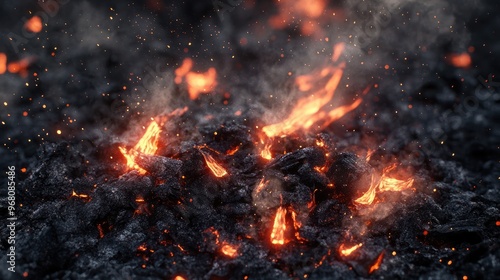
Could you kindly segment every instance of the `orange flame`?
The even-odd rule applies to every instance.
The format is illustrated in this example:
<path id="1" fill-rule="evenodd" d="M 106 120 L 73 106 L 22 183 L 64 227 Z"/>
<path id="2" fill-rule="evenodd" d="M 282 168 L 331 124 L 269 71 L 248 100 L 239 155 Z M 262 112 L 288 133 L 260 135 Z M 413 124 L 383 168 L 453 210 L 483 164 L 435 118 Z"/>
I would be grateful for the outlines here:
<path id="1" fill-rule="evenodd" d="M 318 74 L 314 74 L 296 77 L 296 83 L 300 91 L 308 91 L 312 89 L 314 84 L 318 83 L 320 79 L 327 78 L 325 86 L 316 91 L 312 92 L 309 96 L 301 98 L 292 110 L 290 115 L 282 122 L 265 126 L 263 130 L 267 137 L 285 136 L 298 130 L 311 128 L 316 122 L 323 121 L 323 124 L 319 127 L 323 128 L 329 125 L 333 122 L 339 119 L 349 112 L 357 108 L 362 102 L 362 98 L 359 98 L 349 105 L 346 105 L 327 111 L 326 106 L 332 99 L 343 75 L 343 69 L 346 63 L 342 63 L 337 67 L 328 66 L 322 69 Z M 344 44 L 337 44 L 334 48 L 334 53 L 332 60 L 336 61 L 339 57 L 344 48 Z"/>
<path id="2" fill-rule="evenodd" d="M 286 209 L 281 206 L 277 209 L 276 215 L 274 221 L 273 228 L 271 234 L 271 240 L 272 244 L 277 244 L 281 245 L 285 244 L 286 219 L 286 213 L 287 213 Z"/>
<path id="3" fill-rule="evenodd" d="M 33 16 L 32 18 L 25 22 L 24 27 L 27 31 L 35 33 L 38 33 L 42 31 L 43 27 L 42 19 L 38 16 Z"/>
<path id="4" fill-rule="evenodd" d="M 361 243 L 357 244 L 348 248 L 346 248 L 344 244 L 341 244 L 339 248 L 339 250 L 340 254 L 344 256 L 348 256 L 358 249 L 359 248 L 363 246 L 363 245 L 364 244 Z"/>
<path id="5" fill-rule="evenodd" d="M 372 174 L 371 180 L 370 187 L 362 196 L 355 200 L 355 203 L 361 204 L 368 205 L 372 204 L 375 198 L 378 189 L 379 192 L 394 191 L 402 191 L 411 188 L 414 182 L 414 178 L 410 178 L 406 180 L 401 180 L 393 178 L 388 176 L 388 173 L 396 168 L 396 163 L 390 166 L 383 169 L 382 175 L 379 180 L 375 180 L 375 175 Z"/>
<path id="6" fill-rule="evenodd" d="M 207 165 L 212 172 L 216 177 L 223 177 L 227 175 L 228 173 L 224 167 L 223 167 L 215 161 L 215 160 L 211 155 L 204 152 L 200 150 L 200 151 L 204 158 Z"/>
<path id="7" fill-rule="evenodd" d="M 357 199 L 356 198 L 355 203 L 361 204 L 368 205 L 372 204 L 375 198 L 376 193 L 376 189 L 378 185 L 375 181 L 375 177 L 372 173 L 370 187 L 367 192 Z"/>
<path id="8" fill-rule="evenodd" d="M 185 278 L 179 275 L 175 276 L 174 280 L 187 280 Z"/>
<path id="9" fill-rule="evenodd" d="M 381 252 L 379 256 L 377 258 L 374 264 L 370 267 L 369 271 L 369 275 L 370 274 L 379 269 L 382 262 L 384 256 L 384 252 Z"/>
<path id="10" fill-rule="evenodd" d="M 232 245 L 228 244 L 224 244 L 221 248 L 221 252 L 225 255 L 232 258 L 236 257 L 238 254 L 238 248 Z"/>
<path id="11" fill-rule="evenodd" d="M 272 154 L 270 148 L 271 150 L 271 144 L 266 144 L 263 149 L 262 149 L 260 153 L 261 157 L 267 160 L 271 160 L 272 158 Z"/>
<path id="12" fill-rule="evenodd" d="M 205 72 L 201 73 L 192 72 L 193 62 L 191 58 L 186 58 L 181 66 L 174 71 L 176 76 L 174 80 L 175 84 L 181 84 L 184 77 L 187 84 L 189 96 L 191 100 L 197 99 L 200 93 L 206 93 L 212 91 L 217 85 L 217 80 L 216 82 L 217 74 L 216 69 L 212 67 Z"/>
<path id="13" fill-rule="evenodd" d="M 148 155 L 154 155 L 158 148 L 159 133 L 161 132 L 159 125 L 153 120 L 146 130 L 145 134 L 143 136 L 136 145 L 132 149 L 128 151 L 123 147 L 119 147 L 121 152 L 127 160 L 127 164 L 128 168 L 138 170 L 140 174 L 144 174 L 147 172 L 137 165 L 135 161 L 138 152 Z"/>

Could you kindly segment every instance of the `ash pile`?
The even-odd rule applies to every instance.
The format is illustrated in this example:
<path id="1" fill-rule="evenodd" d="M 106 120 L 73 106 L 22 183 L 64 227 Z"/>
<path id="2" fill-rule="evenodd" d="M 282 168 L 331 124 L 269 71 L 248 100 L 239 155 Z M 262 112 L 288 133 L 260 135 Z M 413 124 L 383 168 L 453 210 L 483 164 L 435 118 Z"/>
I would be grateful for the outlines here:
<path id="1" fill-rule="evenodd" d="M 16 274 L 3 269 L 3 279 L 145 278 L 150 279 L 298 279 L 361 278 L 488 279 L 500 274 L 500 210 L 498 128 L 500 98 L 490 51 L 500 47 L 483 26 L 499 20 L 486 12 L 494 5 L 484 1 L 473 10 L 453 7 L 448 0 L 429 5 L 376 1 L 368 7 L 360 1 L 332 4 L 317 0 L 306 6 L 287 2 L 232 1 L 230 6 L 195 3 L 170 4 L 166 1 L 149 1 L 145 4 L 55 1 L 59 9 L 51 15 L 39 6 L 12 3 L 2 4 L 2 32 L 21 36 L 17 51 L 11 41 L 2 41 L 0 52 L 6 56 L 4 73 L 0 73 L 0 83 L 6 113 L 2 113 L 2 166 L 17 166 Z M 25 22 L 38 14 L 42 21 L 41 30 L 28 39 L 21 30 L 32 27 Z M 2 250 L 8 250 L 8 228 L 2 228 Z M 367 32 L 367 25 L 379 28 L 378 34 Z M 408 38 L 407 30 L 416 30 L 420 36 Z M 474 15 L 484 15 L 488 23 L 476 20 Z M 453 32 L 443 32 L 443 26 L 454 26 Z M 374 9 L 381 12 L 374 16 L 366 11 Z M 2 207 L 2 218 L 9 216 Z"/>

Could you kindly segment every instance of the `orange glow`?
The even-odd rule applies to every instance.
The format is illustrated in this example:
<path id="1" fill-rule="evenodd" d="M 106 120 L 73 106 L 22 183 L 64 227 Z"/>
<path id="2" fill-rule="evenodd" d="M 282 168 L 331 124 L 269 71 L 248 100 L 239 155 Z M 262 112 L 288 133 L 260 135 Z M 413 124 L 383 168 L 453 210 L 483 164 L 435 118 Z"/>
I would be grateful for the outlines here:
<path id="1" fill-rule="evenodd" d="M 193 65 L 193 63 L 192 59 L 188 58 L 185 58 L 181 66 L 175 70 L 175 76 L 176 74 L 175 82 L 176 84 L 180 84 L 182 82 L 182 78 L 189 72 Z"/>
<path id="2" fill-rule="evenodd" d="M 348 256 L 358 249 L 359 248 L 363 246 L 362 242 L 353 246 L 346 248 L 344 244 L 341 244 L 339 248 L 339 250 L 340 254 L 344 256 Z"/>
<path id="3" fill-rule="evenodd" d="M 42 19 L 38 16 L 33 16 L 32 18 L 25 22 L 24 27 L 26 30 L 34 33 L 38 33 L 42 31 L 43 26 Z"/>
<path id="4" fill-rule="evenodd" d="M 379 269 L 382 262 L 384 256 L 384 252 L 382 252 L 377 258 L 374 264 L 370 267 L 369 271 L 369 275 L 370 274 Z"/>
<path id="5" fill-rule="evenodd" d="M 198 73 L 191 71 L 193 64 L 193 60 L 189 58 L 185 58 L 181 66 L 175 70 L 175 76 L 174 82 L 177 84 L 181 84 L 184 77 L 187 85 L 189 96 L 191 100 L 197 99 L 200 93 L 207 93 L 214 90 L 217 85 L 217 80 L 216 82 L 217 74 L 216 69 L 212 67 L 203 73 Z"/>
<path id="6" fill-rule="evenodd" d="M 232 258 L 236 257 L 238 254 L 238 248 L 232 245 L 228 244 L 224 244 L 221 248 L 221 252 L 225 255 Z"/>
<path id="7" fill-rule="evenodd" d="M 308 130 L 316 123 L 322 121 L 322 123 L 319 127 L 324 128 L 359 106 L 363 100 L 360 97 L 351 104 L 329 110 L 327 106 L 332 99 L 339 84 L 343 74 L 345 63 L 341 63 L 338 67 L 328 66 L 324 68 L 318 73 L 314 73 L 310 75 L 298 76 L 295 81 L 300 91 L 309 91 L 309 95 L 298 100 L 296 105 L 291 111 L 290 115 L 284 121 L 274 124 L 264 126 L 262 130 L 268 138 L 275 137 L 283 137 L 292 133 L 298 130 Z M 344 47 L 344 44 L 337 44 L 334 49 L 334 54 L 332 58 L 334 60 L 338 59 Z M 326 79 L 325 85 L 317 90 L 311 90 L 314 86 Z"/>
<path id="8" fill-rule="evenodd" d="M 375 176 L 373 173 L 371 179 L 370 188 L 360 197 L 353 202 L 360 204 L 368 205 L 372 204 L 375 198 L 377 192 L 396 191 L 402 191 L 411 188 L 414 182 L 414 178 L 410 178 L 406 180 L 401 180 L 393 178 L 388 176 L 388 173 L 396 168 L 396 164 L 392 164 L 392 165 L 383 169 L 382 175 L 379 180 L 375 180 Z"/>
<path id="9" fill-rule="evenodd" d="M 345 48 L 345 45 L 342 43 L 340 43 L 335 45 L 333 50 L 332 59 L 333 62 L 337 62 Z"/>
<path id="10" fill-rule="evenodd" d="M 467 53 L 463 53 L 459 54 L 450 54 L 449 61 L 452 65 L 458 68 L 468 68 L 471 66 L 472 60 L 469 54 Z"/>
<path id="11" fill-rule="evenodd" d="M 500 226 L 500 221 L 496 221 L 495 225 L 496 223 L 496 226 Z"/>
<path id="12" fill-rule="evenodd" d="M 303 35 L 311 35 L 317 32 L 318 19 L 322 16 L 326 8 L 326 0 L 278 0 L 276 3 L 278 7 L 279 14 L 270 18 L 269 23 L 274 29 L 282 29 L 296 22 L 298 23 Z"/>
<path id="13" fill-rule="evenodd" d="M 216 177 L 223 177 L 227 175 L 228 173 L 224 167 L 223 167 L 215 161 L 215 160 L 211 155 L 204 152 L 200 150 L 200 151 L 204 158 L 207 165 L 212 172 Z"/>
<path id="14" fill-rule="evenodd" d="M 286 209 L 281 206 L 280 206 L 277 211 L 275 217 L 271 234 L 271 240 L 272 244 L 277 244 L 281 245 L 285 244 L 285 232 L 287 227 L 286 226 L 286 213 L 287 213 Z"/>
<path id="15" fill-rule="evenodd" d="M 17 74 L 18 74 L 23 77 L 27 77 L 28 75 L 28 70 L 27 70 L 32 61 L 32 59 L 28 58 L 24 58 L 16 62 L 12 62 L 7 65 L 7 69 L 10 73 Z"/>
<path id="16" fill-rule="evenodd" d="M 4 74 L 6 72 L 7 68 L 7 57 L 5 53 L 0 53 L 0 74 Z"/>
<path id="17" fill-rule="evenodd" d="M 121 152 L 127 160 L 127 164 L 128 168 L 138 170 L 140 174 L 144 174 L 147 172 L 135 163 L 135 159 L 138 152 L 143 154 L 150 155 L 154 155 L 158 148 L 159 132 L 160 134 L 161 130 L 159 126 L 154 120 L 148 127 L 144 135 L 132 149 L 128 151 L 123 147 L 119 147 Z"/>
<path id="18" fill-rule="evenodd" d="M 200 93 L 206 93 L 213 90 L 217 84 L 216 80 L 217 74 L 215 68 L 211 67 L 204 73 L 199 73 L 189 72 L 186 76 L 186 81 L 188 85 L 188 92 L 191 100 L 197 99 Z"/>
<path id="19" fill-rule="evenodd" d="M 178 275 L 173 279 L 176 280 L 187 280 L 185 278 L 179 275 Z"/>

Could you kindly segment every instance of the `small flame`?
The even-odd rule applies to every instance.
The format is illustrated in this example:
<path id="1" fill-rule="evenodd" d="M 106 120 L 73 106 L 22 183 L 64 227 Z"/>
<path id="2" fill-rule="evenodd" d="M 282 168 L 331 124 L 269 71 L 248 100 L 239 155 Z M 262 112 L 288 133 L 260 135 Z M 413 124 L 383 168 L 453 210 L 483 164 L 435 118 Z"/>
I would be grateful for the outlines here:
<path id="1" fill-rule="evenodd" d="M 379 269 L 382 262 L 384 256 L 384 252 L 381 252 L 379 256 L 377 258 L 374 264 L 370 267 L 369 271 L 369 275 L 370 274 Z"/>
<path id="2" fill-rule="evenodd" d="M 267 143 L 261 151 L 260 153 L 261 157 L 267 160 L 271 160 L 272 158 L 272 154 L 270 148 L 271 150 L 271 144 Z"/>
<path id="3" fill-rule="evenodd" d="M 187 279 L 179 275 L 178 275 L 176 276 L 175 276 L 174 280 L 185 280 Z"/>
<path id="4" fill-rule="evenodd" d="M 121 152 L 127 160 L 127 164 L 128 168 L 138 170 L 140 174 L 144 174 L 147 172 L 135 163 L 136 153 L 139 152 L 148 155 L 154 155 L 158 148 L 159 132 L 160 134 L 161 130 L 159 126 L 154 120 L 148 127 L 144 135 L 134 147 L 134 148 L 128 151 L 123 147 L 119 147 Z"/>
<path id="5" fill-rule="evenodd" d="M 24 23 L 24 27 L 27 31 L 35 33 L 38 33 L 42 31 L 43 27 L 42 19 L 38 16 L 34 16 Z"/>
<path id="6" fill-rule="evenodd" d="M 223 177 L 227 175 L 228 173 L 224 167 L 223 167 L 215 161 L 215 160 L 211 155 L 204 152 L 200 150 L 200 151 L 204 158 L 207 165 L 212 172 L 216 177 Z"/>
<path id="7" fill-rule="evenodd" d="M 348 248 L 346 248 L 344 244 L 341 244 L 340 248 L 339 246 L 339 251 L 341 255 L 345 256 L 349 256 L 351 254 L 359 248 L 363 246 L 363 245 L 364 244 L 360 243 L 358 244 L 357 244 Z"/>
<path id="8" fill-rule="evenodd" d="M 322 121 L 321 128 L 325 128 L 333 122 L 339 119 L 349 112 L 357 108 L 362 102 L 362 98 L 359 98 L 349 105 L 345 105 L 328 111 L 327 105 L 332 99 L 339 84 L 343 74 L 345 63 L 341 63 L 338 67 L 329 66 L 324 68 L 318 73 L 296 77 L 296 83 L 300 91 L 309 91 L 322 79 L 327 78 L 325 86 L 318 90 L 313 92 L 309 95 L 300 99 L 292 110 L 290 115 L 283 121 L 279 123 L 264 126 L 262 130 L 269 138 L 278 136 L 282 137 L 302 129 L 308 130 L 317 122 Z M 334 54 L 332 58 L 335 62 L 339 58 L 340 54 L 344 48 L 344 44 L 337 44 L 334 48 Z"/>
<path id="9" fill-rule="evenodd" d="M 370 187 L 367 192 L 357 199 L 356 198 L 355 203 L 361 204 L 368 205 L 372 204 L 375 198 L 376 193 L 376 189 L 378 185 L 379 184 L 375 183 L 375 177 L 372 173 Z"/>
<path id="10" fill-rule="evenodd" d="M 236 257 L 238 254 L 238 248 L 232 245 L 228 244 L 224 244 L 221 248 L 221 252 L 225 255 L 232 258 Z"/>
<path id="11" fill-rule="evenodd" d="M 375 176 L 373 173 L 371 179 L 370 187 L 367 192 L 362 195 L 362 196 L 355 200 L 355 203 L 361 204 L 368 205 L 372 204 L 375 198 L 377 192 L 396 191 L 402 191 L 411 188 L 414 182 L 414 178 L 410 178 L 406 180 L 401 180 L 393 178 L 388 176 L 388 173 L 396 168 L 396 163 L 390 166 L 383 169 L 382 175 L 379 180 L 375 180 Z"/>
<path id="12" fill-rule="evenodd" d="M 271 240 L 272 244 L 278 244 L 282 245 L 285 244 L 286 219 L 286 215 L 287 211 L 284 207 L 280 206 L 277 211 L 276 214 L 271 235 Z"/>

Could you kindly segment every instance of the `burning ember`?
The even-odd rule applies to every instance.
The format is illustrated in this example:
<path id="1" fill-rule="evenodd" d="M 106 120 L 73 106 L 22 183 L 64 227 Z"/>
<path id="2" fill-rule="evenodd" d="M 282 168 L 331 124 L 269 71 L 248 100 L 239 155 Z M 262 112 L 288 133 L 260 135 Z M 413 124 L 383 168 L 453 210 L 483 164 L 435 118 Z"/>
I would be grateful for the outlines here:
<path id="1" fill-rule="evenodd" d="M 137 165 L 135 161 L 136 156 L 140 153 L 147 155 L 154 155 L 158 149 L 158 145 L 159 135 L 161 131 L 159 125 L 153 120 L 146 130 L 143 136 L 139 141 L 134 147 L 133 149 L 127 151 L 125 147 L 118 147 L 127 160 L 127 165 L 129 168 L 138 170 L 141 174 L 145 174 L 147 172 Z"/>
<path id="2" fill-rule="evenodd" d="M 9 224 L 5 231 L 2 279 L 57 279 L 61 278 L 134 279 L 404 279 L 494 279 L 499 270 L 500 212 L 498 123 L 500 112 L 495 56 L 500 48 L 493 31 L 498 23 L 492 5 L 483 1 L 466 6 L 443 0 L 422 4 L 417 1 L 335 1 L 313 0 L 246 1 L 102 1 L 49 1 L 4 1 L 0 8 L 4 40 L 0 42 L 1 132 L 6 211 L 2 212 Z"/>

